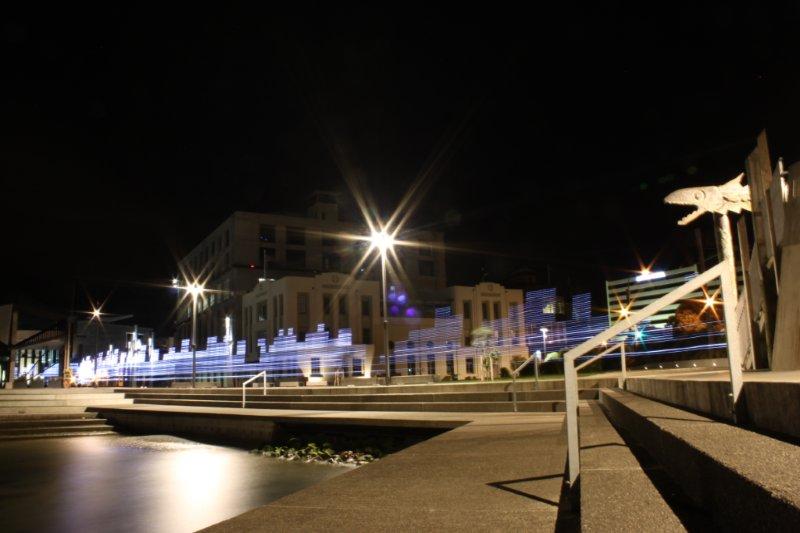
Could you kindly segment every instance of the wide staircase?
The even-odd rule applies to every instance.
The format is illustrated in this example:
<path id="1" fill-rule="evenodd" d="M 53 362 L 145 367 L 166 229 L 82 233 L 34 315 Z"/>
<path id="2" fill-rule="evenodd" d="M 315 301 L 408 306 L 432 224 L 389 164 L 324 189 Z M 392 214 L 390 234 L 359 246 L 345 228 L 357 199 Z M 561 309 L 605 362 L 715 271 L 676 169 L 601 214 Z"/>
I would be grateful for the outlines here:
<path id="1" fill-rule="evenodd" d="M 775 433 L 750 421 L 737 425 L 681 404 L 687 398 L 676 394 L 669 404 L 614 387 L 602 389 L 598 400 L 582 404 L 579 417 L 581 470 L 577 490 L 581 529 L 585 531 L 800 531 L 800 447 L 794 437 Z M 777 403 L 771 409 L 782 410 Z"/>
<path id="2" fill-rule="evenodd" d="M 247 389 L 246 408 L 354 411 L 418 411 L 441 412 L 513 412 L 513 384 L 509 381 L 468 382 L 410 385 L 336 387 L 270 387 L 265 396 L 260 386 Z M 172 389 L 158 388 L 154 389 L 117 389 L 136 404 L 217 407 L 242 407 L 242 390 L 231 388 Z M 562 380 L 542 380 L 537 384 L 533 380 L 517 381 L 517 410 L 521 412 L 559 412 L 565 409 L 563 384 Z M 580 379 L 580 397 L 585 400 L 598 398 L 599 387 L 616 385 L 616 379 Z"/>
<path id="3" fill-rule="evenodd" d="M 0 389 L 0 441 L 21 439 L 113 434 L 113 428 L 94 412 L 87 411 L 88 407 L 107 406 L 121 406 L 133 404 L 132 400 L 126 399 L 123 394 L 115 392 L 111 389 L 96 389 L 82 388 L 68 389 L 33 388 L 29 389 Z"/>

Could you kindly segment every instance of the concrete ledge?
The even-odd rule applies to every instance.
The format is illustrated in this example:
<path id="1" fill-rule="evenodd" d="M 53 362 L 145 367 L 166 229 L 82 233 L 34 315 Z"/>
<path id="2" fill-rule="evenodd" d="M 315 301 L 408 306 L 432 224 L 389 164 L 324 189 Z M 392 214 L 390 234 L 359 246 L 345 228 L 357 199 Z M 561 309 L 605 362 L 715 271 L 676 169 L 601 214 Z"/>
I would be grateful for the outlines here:
<path id="1" fill-rule="evenodd" d="M 800 531 L 800 447 L 625 392 L 605 389 L 601 391 L 601 401 L 616 424 L 625 430 L 661 464 L 667 473 L 696 505 L 708 511 L 718 526 L 728 530 L 749 531 Z"/>
<path id="2" fill-rule="evenodd" d="M 757 429 L 794 438 L 800 438 L 800 383 L 789 381 L 756 381 L 760 377 L 768 378 L 768 375 L 750 374 L 743 385 L 741 400 L 748 424 Z M 726 420 L 732 420 L 730 398 L 730 383 L 721 379 L 681 379 L 633 378 L 627 380 L 627 390 L 643 396 Z"/>
<path id="3" fill-rule="evenodd" d="M 609 422 L 597 403 L 591 403 L 581 411 L 580 422 L 581 457 L 580 492 L 582 531 L 622 531 L 641 532 L 645 523 L 647 531 L 669 532 L 686 531 L 685 527 L 662 496 L 624 440 Z"/>
<path id="4" fill-rule="evenodd" d="M 730 398 L 730 383 L 722 381 L 707 381 L 672 379 L 638 378 L 626 380 L 626 389 L 639 395 L 696 411 L 708 414 L 715 417 L 729 420 L 733 420 Z"/>
<path id="5" fill-rule="evenodd" d="M 210 414 L 186 413 L 175 415 L 145 411 L 105 410 L 98 411 L 114 428 L 131 432 L 180 435 L 191 436 L 221 440 L 233 440 L 245 443 L 259 444 L 271 441 L 277 424 L 272 420 L 254 417 L 245 418 Z"/>

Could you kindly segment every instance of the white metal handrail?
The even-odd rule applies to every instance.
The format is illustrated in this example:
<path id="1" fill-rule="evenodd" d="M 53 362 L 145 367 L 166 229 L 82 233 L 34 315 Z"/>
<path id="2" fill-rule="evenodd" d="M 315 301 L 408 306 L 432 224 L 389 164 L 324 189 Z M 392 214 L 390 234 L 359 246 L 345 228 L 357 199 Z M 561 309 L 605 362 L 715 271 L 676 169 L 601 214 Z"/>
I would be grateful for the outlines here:
<path id="1" fill-rule="evenodd" d="M 625 340 L 591 357 L 574 368 L 577 374 L 578 371 L 592 363 L 598 359 L 618 349 L 620 350 L 621 366 L 621 376 L 618 380 L 618 385 L 620 388 L 624 388 L 627 376 L 626 359 Z"/>
<path id="2" fill-rule="evenodd" d="M 517 403 L 517 396 L 516 379 L 524 368 L 533 361 L 535 361 L 534 365 L 535 371 L 535 379 L 536 387 L 538 390 L 539 374 L 539 363 L 537 355 L 533 354 L 517 368 L 511 372 L 512 380 L 512 393 L 513 411 L 518 412 Z"/>
<path id="3" fill-rule="evenodd" d="M 741 360 L 738 343 L 731 340 L 736 333 L 735 316 L 736 294 L 736 279 L 730 258 L 726 259 L 705 272 L 691 279 L 625 319 L 620 320 L 614 325 L 568 351 L 564 356 L 564 371 L 567 419 L 568 465 L 569 483 L 573 487 L 580 472 L 578 413 L 577 370 L 589 363 L 587 362 L 575 367 L 575 360 L 601 344 L 607 342 L 658 312 L 664 307 L 681 299 L 718 277 L 721 278 L 721 284 L 727 336 L 732 405 L 735 409 L 741 391 L 742 383 Z"/>
<path id="4" fill-rule="evenodd" d="M 250 383 L 256 380 L 260 377 L 263 377 L 263 395 L 266 396 L 267 394 L 267 386 L 266 371 L 263 371 L 258 374 L 252 377 L 245 381 L 242 385 L 242 408 L 244 408 L 246 404 L 246 386 Z"/>

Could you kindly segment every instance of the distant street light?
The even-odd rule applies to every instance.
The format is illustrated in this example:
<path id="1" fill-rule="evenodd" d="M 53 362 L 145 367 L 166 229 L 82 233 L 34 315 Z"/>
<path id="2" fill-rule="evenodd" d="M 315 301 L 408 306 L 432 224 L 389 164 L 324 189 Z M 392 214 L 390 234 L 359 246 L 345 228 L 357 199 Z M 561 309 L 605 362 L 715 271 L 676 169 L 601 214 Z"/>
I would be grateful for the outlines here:
<path id="1" fill-rule="evenodd" d="M 387 298 L 386 263 L 386 253 L 393 248 L 395 242 L 393 236 L 382 229 L 378 231 L 373 230 L 370 240 L 371 245 L 379 251 L 381 259 L 381 276 L 383 320 L 384 340 L 385 366 L 386 371 L 385 384 L 389 386 L 391 379 L 391 372 L 389 358 L 389 334 L 388 321 Z"/>

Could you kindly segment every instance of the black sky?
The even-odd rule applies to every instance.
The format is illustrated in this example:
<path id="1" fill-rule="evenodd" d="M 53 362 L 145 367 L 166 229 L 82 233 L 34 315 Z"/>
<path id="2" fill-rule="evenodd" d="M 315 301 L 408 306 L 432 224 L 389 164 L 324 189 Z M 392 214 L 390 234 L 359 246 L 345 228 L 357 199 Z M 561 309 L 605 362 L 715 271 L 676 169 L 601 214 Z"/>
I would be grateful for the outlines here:
<path id="1" fill-rule="evenodd" d="M 596 9 L 523 12 L 508 7 L 491 10 L 362 7 L 327 10 L 310 3 L 302 13 L 147 10 L 9 14 L 2 23 L 2 74 L 0 110 L 3 217 L 3 275 L 0 298 L 67 309 L 74 278 L 97 299 L 111 295 L 108 309 L 163 327 L 172 301 L 170 292 L 139 285 L 166 281 L 175 271 L 175 260 L 234 210 L 303 211 L 306 194 L 315 188 L 346 190 L 343 174 L 359 177 L 387 213 L 414 179 L 425 172 L 432 183 L 412 224 L 444 230 L 449 241 L 512 256 L 499 268 L 484 256 L 452 255 L 448 268 L 452 282 L 474 280 L 483 265 L 495 277 L 506 266 L 550 264 L 585 287 L 636 266 L 637 253 L 647 262 L 658 254 L 664 268 L 682 265 L 681 246 L 690 233 L 674 226 L 682 211 L 662 206 L 663 195 L 676 188 L 723 181 L 739 173 L 760 129 L 767 128 L 773 154 L 791 162 L 800 158 L 794 127 L 800 117 L 800 63 L 795 30 L 799 21 L 797 6 L 751 6 L 740 10 L 669 3 L 658 13 L 613 2 Z"/>

